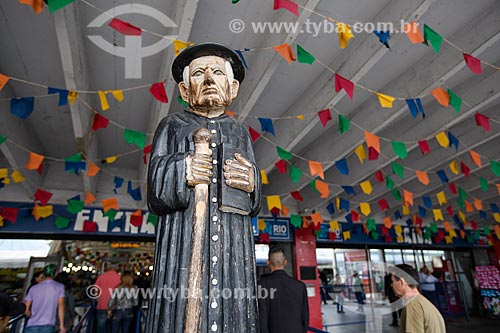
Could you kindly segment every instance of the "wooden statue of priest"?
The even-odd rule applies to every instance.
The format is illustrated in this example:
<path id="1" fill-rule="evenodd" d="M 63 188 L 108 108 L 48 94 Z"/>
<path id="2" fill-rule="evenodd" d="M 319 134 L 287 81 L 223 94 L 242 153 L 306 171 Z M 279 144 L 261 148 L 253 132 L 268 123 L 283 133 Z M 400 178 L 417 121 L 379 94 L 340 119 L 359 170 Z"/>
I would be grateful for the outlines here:
<path id="1" fill-rule="evenodd" d="M 151 213 L 160 216 L 156 242 L 153 282 L 157 294 L 150 300 L 146 333 L 220 332 L 242 333 L 258 332 L 254 242 L 251 218 L 259 212 L 261 199 L 261 185 L 260 172 L 255 163 L 252 145 L 247 129 L 226 114 L 225 110 L 236 96 L 246 71 L 239 57 L 231 48 L 215 43 L 204 43 L 187 48 L 177 56 L 172 65 L 172 74 L 177 83 L 183 100 L 189 104 L 190 110 L 170 115 L 163 119 L 156 130 L 148 173 L 148 205 Z M 205 197 L 197 196 L 201 188 L 205 189 Z M 204 129 L 200 139 L 196 139 L 199 128 Z"/>

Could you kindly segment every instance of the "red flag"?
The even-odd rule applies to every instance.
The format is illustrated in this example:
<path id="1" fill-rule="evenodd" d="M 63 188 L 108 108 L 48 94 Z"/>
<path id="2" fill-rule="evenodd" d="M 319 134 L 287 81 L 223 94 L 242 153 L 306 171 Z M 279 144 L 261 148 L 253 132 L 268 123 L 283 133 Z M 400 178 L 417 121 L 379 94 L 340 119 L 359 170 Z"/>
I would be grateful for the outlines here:
<path id="1" fill-rule="evenodd" d="M 109 125 L 109 119 L 106 118 L 96 113 L 97 114 L 94 114 L 93 124 L 92 127 L 93 131 L 97 131 L 98 129 L 105 128 Z"/>
<path id="2" fill-rule="evenodd" d="M 475 116 L 476 125 L 479 126 L 483 127 L 486 131 L 490 131 L 491 129 L 488 117 L 476 111 Z"/>
<path id="3" fill-rule="evenodd" d="M 298 5 L 290 0 L 275 0 L 274 3 L 274 8 L 272 9 L 276 10 L 282 8 L 287 10 L 294 14 L 294 15 L 298 17 L 299 16 L 298 11 Z"/>
<path id="4" fill-rule="evenodd" d="M 2 207 L 0 210 L 0 214 L 4 219 L 9 221 L 13 223 L 16 223 L 17 218 L 19 210 L 19 208 L 14 208 Z"/>
<path id="5" fill-rule="evenodd" d="M 251 127 L 249 127 L 249 131 L 251 138 L 252 142 L 255 143 L 256 141 L 261 135 Z"/>
<path id="6" fill-rule="evenodd" d="M 413 217 L 413 222 L 415 226 L 422 226 L 422 223 L 423 221 L 421 217 L 415 214 Z"/>
<path id="7" fill-rule="evenodd" d="M 448 213 L 451 218 L 454 214 L 453 210 L 451 206 L 449 206 L 446 208 Z"/>
<path id="8" fill-rule="evenodd" d="M 336 73 L 335 76 L 334 80 L 335 84 L 335 91 L 338 92 L 343 89 L 344 89 L 347 94 L 350 98 L 351 99 L 353 98 L 354 86 L 353 82 L 352 82 Z"/>
<path id="9" fill-rule="evenodd" d="M 93 221 L 84 221 L 83 230 L 83 232 L 90 232 L 95 233 L 97 230 L 97 223 Z"/>
<path id="10" fill-rule="evenodd" d="M 145 154 L 147 154 L 151 153 L 152 149 L 152 144 L 145 146 L 143 150 L 144 155 Z"/>
<path id="11" fill-rule="evenodd" d="M 329 232 L 328 235 L 329 239 L 334 241 L 336 238 L 337 237 L 336 232 Z"/>
<path id="12" fill-rule="evenodd" d="M 281 160 L 277 162 L 276 161 L 275 165 L 278 170 L 281 174 L 285 174 L 286 172 L 287 167 L 286 166 L 286 162 L 285 160 Z"/>
<path id="13" fill-rule="evenodd" d="M 330 111 L 329 109 L 325 109 L 325 110 L 320 111 L 319 110 L 318 115 L 323 126 L 324 127 L 326 127 L 326 125 L 328 122 L 328 121 L 332 120 L 332 116 Z"/>
<path id="14" fill-rule="evenodd" d="M 358 222 L 360 218 L 360 216 L 358 212 L 354 210 L 352 210 L 351 213 L 351 218 L 353 222 Z"/>
<path id="15" fill-rule="evenodd" d="M 461 162 L 461 169 L 462 173 L 466 176 L 464 177 L 469 177 L 470 173 L 470 168 L 463 162 Z"/>
<path id="16" fill-rule="evenodd" d="M 163 103 L 168 103 L 168 99 L 164 85 L 164 82 L 159 82 L 152 84 L 152 85 L 149 90 L 150 92 L 154 97 L 154 98 Z"/>
<path id="17" fill-rule="evenodd" d="M 131 224 L 136 227 L 140 227 L 143 223 L 143 219 L 142 212 L 141 210 L 138 210 L 131 214 L 130 223 Z"/>
<path id="18" fill-rule="evenodd" d="M 451 182 L 449 185 L 450 192 L 453 194 L 458 194 L 458 192 L 456 186 L 454 182 Z"/>
<path id="19" fill-rule="evenodd" d="M 37 173 L 40 175 L 42 175 L 43 169 L 43 164 L 40 164 L 38 168 L 37 169 Z"/>
<path id="20" fill-rule="evenodd" d="M 47 205 L 48 201 L 49 201 L 53 194 L 50 192 L 43 190 L 39 188 L 34 195 L 35 199 L 35 201 L 39 201 L 43 206 Z"/>
<path id="21" fill-rule="evenodd" d="M 368 160 L 377 160 L 379 155 L 379 152 L 373 147 L 368 147 Z"/>
<path id="22" fill-rule="evenodd" d="M 427 153 L 431 153 L 431 151 L 427 141 L 425 140 L 421 140 L 423 141 L 418 141 L 419 146 L 422 154 L 423 156 L 427 151 Z"/>
<path id="23" fill-rule="evenodd" d="M 472 230 L 476 230 L 477 228 L 477 223 L 473 221 L 471 221 L 471 226 Z"/>
<path id="24" fill-rule="evenodd" d="M 465 62 L 471 71 L 475 74 L 481 74 L 482 72 L 482 70 L 481 61 L 473 56 L 466 53 L 463 54 Z"/>
<path id="25" fill-rule="evenodd" d="M 273 207 L 270 212 L 272 212 L 270 213 L 276 216 L 280 216 L 280 209 L 277 207 Z"/>
<path id="26" fill-rule="evenodd" d="M 384 198 L 383 198 L 379 200 L 378 203 L 380 207 L 381 211 L 388 210 L 391 208 L 389 206 L 386 199 Z"/>
<path id="27" fill-rule="evenodd" d="M 265 243 L 269 244 L 270 242 L 270 240 L 269 233 L 260 233 L 259 236 L 259 240 L 261 243 Z"/>
<path id="28" fill-rule="evenodd" d="M 301 195 L 299 191 L 293 191 L 292 193 L 291 191 L 291 195 L 295 200 L 299 201 L 303 201 L 303 197 Z"/>
<path id="29" fill-rule="evenodd" d="M 378 182 L 380 183 L 384 182 L 384 178 L 383 174 L 381 170 L 378 170 L 375 174 L 375 176 Z"/>
<path id="30" fill-rule="evenodd" d="M 117 31 L 124 35 L 133 36 L 139 36 L 142 34 L 142 30 L 139 28 L 129 23 L 116 18 L 113 18 L 109 25 L 111 27 Z"/>

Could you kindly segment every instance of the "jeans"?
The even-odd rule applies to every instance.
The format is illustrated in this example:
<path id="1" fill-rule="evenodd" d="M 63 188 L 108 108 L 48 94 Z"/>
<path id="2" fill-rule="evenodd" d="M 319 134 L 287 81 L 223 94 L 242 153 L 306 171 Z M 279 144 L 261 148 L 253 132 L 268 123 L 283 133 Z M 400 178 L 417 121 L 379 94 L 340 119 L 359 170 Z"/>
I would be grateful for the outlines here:
<path id="1" fill-rule="evenodd" d="M 97 310 L 96 313 L 96 325 L 97 333 L 108 333 L 109 331 L 107 325 L 107 310 Z"/>
<path id="2" fill-rule="evenodd" d="M 54 325 L 37 325 L 33 326 L 28 326 L 24 329 L 24 333 L 54 333 L 55 331 L 55 329 Z"/>
<path id="3" fill-rule="evenodd" d="M 121 327 L 121 333 L 128 333 L 133 319 L 133 313 L 131 307 L 130 309 L 126 309 L 120 310 L 118 309 L 113 311 L 112 324 L 112 333 L 119 333 Z"/>

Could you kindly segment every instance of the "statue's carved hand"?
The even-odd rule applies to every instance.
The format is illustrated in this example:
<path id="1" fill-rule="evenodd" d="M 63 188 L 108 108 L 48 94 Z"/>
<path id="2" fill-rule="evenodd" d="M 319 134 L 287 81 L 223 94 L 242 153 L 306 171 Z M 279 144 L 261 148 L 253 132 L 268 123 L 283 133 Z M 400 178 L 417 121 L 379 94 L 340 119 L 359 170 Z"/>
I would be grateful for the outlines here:
<path id="1" fill-rule="evenodd" d="M 227 185 L 244 191 L 250 193 L 254 191 L 255 178 L 254 175 L 254 168 L 252 164 L 245 158 L 241 154 L 235 153 L 234 155 L 235 159 L 231 160 L 226 160 L 223 168 L 225 181 Z"/>
<path id="2" fill-rule="evenodd" d="M 186 180 L 189 186 L 194 186 L 200 184 L 209 184 L 212 176 L 212 159 L 211 155 L 203 154 L 194 154 L 186 157 Z"/>

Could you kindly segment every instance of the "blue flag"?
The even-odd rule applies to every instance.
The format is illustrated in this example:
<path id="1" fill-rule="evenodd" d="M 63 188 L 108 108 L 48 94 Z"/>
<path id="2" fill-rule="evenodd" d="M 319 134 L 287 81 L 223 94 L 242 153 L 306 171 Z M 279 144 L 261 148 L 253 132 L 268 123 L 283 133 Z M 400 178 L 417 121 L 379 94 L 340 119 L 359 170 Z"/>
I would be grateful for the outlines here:
<path id="1" fill-rule="evenodd" d="M 25 98 L 21 98 L 11 99 L 10 105 L 10 109 L 11 113 L 21 118 L 21 119 L 25 119 L 28 118 L 33 111 L 34 107 L 34 97 L 27 97 Z"/>
<path id="2" fill-rule="evenodd" d="M 342 159 L 338 161 L 335 164 L 339 172 L 344 175 L 348 175 L 349 173 L 349 171 L 346 159 Z"/>
<path id="3" fill-rule="evenodd" d="M 275 136 L 272 120 L 268 118 L 258 118 L 259 121 L 261 125 L 261 129 L 263 132 L 267 132 Z"/>
<path id="4" fill-rule="evenodd" d="M 58 104 L 59 106 L 63 106 L 67 104 L 68 102 L 68 95 L 69 91 L 55 88 L 48 87 L 48 94 L 55 94 L 59 93 L 59 100 Z"/>

